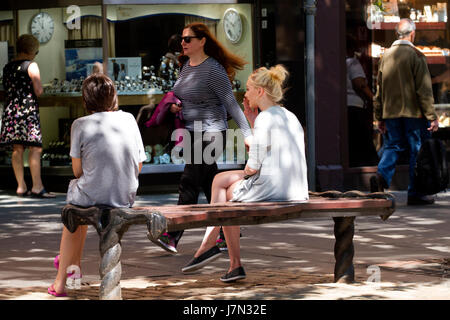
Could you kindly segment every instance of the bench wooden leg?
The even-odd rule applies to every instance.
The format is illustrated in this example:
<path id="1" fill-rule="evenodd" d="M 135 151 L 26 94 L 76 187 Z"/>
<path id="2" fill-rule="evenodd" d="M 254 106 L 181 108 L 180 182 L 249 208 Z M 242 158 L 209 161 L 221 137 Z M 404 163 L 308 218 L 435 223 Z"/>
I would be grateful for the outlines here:
<path id="1" fill-rule="evenodd" d="M 336 240 L 334 250 L 335 260 L 334 281 L 340 283 L 350 283 L 354 281 L 354 268 L 353 264 L 354 248 L 353 244 L 354 228 L 354 223 L 355 217 L 334 217 L 333 219 L 335 223 L 334 230 L 335 238 Z"/>
<path id="2" fill-rule="evenodd" d="M 101 254 L 101 261 L 99 270 L 101 278 L 100 292 L 99 296 L 100 300 L 118 300 L 122 299 L 121 294 L 120 280 L 122 271 L 121 267 L 121 263 L 120 259 L 122 250 L 120 242 L 116 243 L 112 247 L 105 249 L 108 245 L 104 244 L 110 241 L 100 240 Z M 116 237 L 113 235 L 109 235 L 107 236 Z"/>
<path id="3" fill-rule="evenodd" d="M 102 229 L 100 233 L 100 246 L 101 260 L 100 269 L 101 283 L 99 296 L 100 300 L 122 300 L 120 282 L 122 270 L 121 267 L 121 255 L 122 251 L 121 242 L 122 237 L 131 225 L 146 223 L 150 234 L 157 237 L 166 230 L 165 225 L 165 220 L 158 214 L 151 214 L 144 212 L 131 209 L 114 209 L 110 210 L 103 210 L 101 221 Z"/>
<path id="4" fill-rule="evenodd" d="M 162 233 L 167 231 L 167 223 L 164 217 L 159 213 L 146 210 L 137 210 L 121 208 L 114 209 L 93 207 L 89 208 L 82 208 L 71 205 L 67 205 L 63 208 L 62 215 L 62 221 L 69 231 L 73 233 L 77 229 L 79 225 L 93 225 L 96 229 L 100 237 L 100 245 L 101 261 L 99 270 L 101 278 L 100 294 L 99 295 L 100 300 L 115 300 L 122 299 L 120 286 L 121 272 L 121 252 L 122 254 L 121 241 L 122 237 L 131 225 L 138 224 L 147 224 L 149 239 L 157 239 Z"/>
<path id="5" fill-rule="evenodd" d="M 120 282 L 122 270 L 121 267 L 121 256 L 122 250 L 120 241 L 124 233 L 121 229 L 123 228 L 121 219 L 113 213 L 113 209 L 109 212 L 103 212 L 103 215 L 108 214 L 109 218 L 106 229 L 100 233 L 100 245 L 101 261 L 99 271 L 101 278 L 100 292 L 99 296 L 100 300 L 118 300 L 122 299 L 121 292 Z"/>

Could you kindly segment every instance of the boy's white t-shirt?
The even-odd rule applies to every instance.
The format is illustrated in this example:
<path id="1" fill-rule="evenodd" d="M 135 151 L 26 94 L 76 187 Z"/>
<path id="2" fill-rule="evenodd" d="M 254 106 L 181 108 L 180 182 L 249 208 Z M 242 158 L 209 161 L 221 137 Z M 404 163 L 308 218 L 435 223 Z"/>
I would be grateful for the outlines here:
<path id="1" fill-rule="evenodd" d="M 72 124 L 71 133 L 71 142 L 70 157 L 81 159 L 83 173 L 81 177 L 70 182 L 66 201 L 72 204 L 86 207 L 96 205 L 104 205 L 114 207 L 131 207 L 134 202 L 138 185 L 139 163 L 146 159 L 143 143 L 137 124 L 132 114 L 120 111 L 112 112 L 99 112 L 76 119 Z"/>

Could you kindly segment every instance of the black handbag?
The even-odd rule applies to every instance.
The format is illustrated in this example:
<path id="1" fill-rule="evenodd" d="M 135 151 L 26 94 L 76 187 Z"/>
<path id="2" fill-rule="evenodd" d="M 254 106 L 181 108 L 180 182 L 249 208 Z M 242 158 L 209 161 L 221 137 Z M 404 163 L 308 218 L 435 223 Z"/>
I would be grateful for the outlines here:
<path id="1" fill-rule="evenodd" d="M 433 195 L 446 189 L 449 183 L 448 163 L 446 157 L 446 150 L 442 141 L 436 138 L 431 138 L 423 141 L 418 154 L 415 169 L 415 187 L 416 191 L 424 195 Z"/>

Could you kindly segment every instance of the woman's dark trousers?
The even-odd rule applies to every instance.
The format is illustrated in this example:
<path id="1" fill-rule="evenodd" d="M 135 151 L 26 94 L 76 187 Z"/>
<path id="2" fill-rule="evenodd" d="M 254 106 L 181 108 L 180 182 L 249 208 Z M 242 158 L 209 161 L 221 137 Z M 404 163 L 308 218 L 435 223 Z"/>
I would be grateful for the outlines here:
<path id="1" fill-rule="evenodd" d="M 201 135 L 197 133 L 194 140 L 194 132 L 189 132 L 191 139 L 191 152 L 186 157 L 186 149 L 183 152 L 185 156 L 186 163 L 183 174 L 180 179 L 179 188 L 179 198 L 178 203 L 179 205 L 192 204 L 197 204 L 200 191 L 203 190 L 204 193 L 209 204 L 211 201 L 211 189 L 214 177 L 218 172 L 216 161 L 212 161 L 205 158 L 204 155 L 205 148 L 215 140 L 210 141 L 209 138 L 203 141 L 204 134 Z M 175 238 L 175 247 L 177 245 L 184 231 L 184 230 L 171 232 L 168 234 L 174 238 Z M 222 142 L 219 147 L 222 154 L 225 145 L 226 131 L 218 132 L 222 137 Z M 216 160 L 219 155 L 212 152 L 211 156 Z M 200 158 L 198 154 L 200 150 L 202 155 Z M 197 153 L 197 157 L 193 155 Z"/>

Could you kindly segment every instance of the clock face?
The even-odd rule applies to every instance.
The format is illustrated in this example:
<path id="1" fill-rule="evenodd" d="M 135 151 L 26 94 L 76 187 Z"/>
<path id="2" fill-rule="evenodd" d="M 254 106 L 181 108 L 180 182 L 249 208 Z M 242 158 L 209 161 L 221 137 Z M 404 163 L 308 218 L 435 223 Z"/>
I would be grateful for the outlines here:
<path id="1" fill-rule="evenodd" d="M 223 20 L 223 25 L 225 34 L 228 40 L 233 43 L 238 43 L 241 38 L 243 29 L 242 22 L 240 15 L 235 9 L 229 8 L 231 9 L 227 9 L 224 15 Z"/>
<path id="2" fill-rule="evenodd" d="M 48 13 L 42 12 L 33 17 L 31 24 L 31 33 L 37 38 L 40 43 L 44 43 L 48 42 L 51 38 L 53 34 L 54 30 L 54 22 L 51 16 Z"/>

